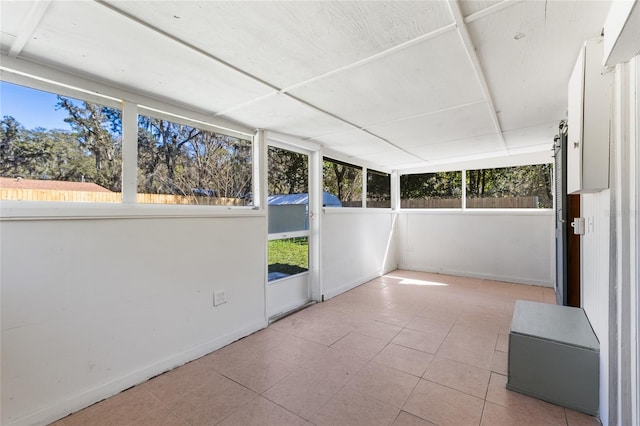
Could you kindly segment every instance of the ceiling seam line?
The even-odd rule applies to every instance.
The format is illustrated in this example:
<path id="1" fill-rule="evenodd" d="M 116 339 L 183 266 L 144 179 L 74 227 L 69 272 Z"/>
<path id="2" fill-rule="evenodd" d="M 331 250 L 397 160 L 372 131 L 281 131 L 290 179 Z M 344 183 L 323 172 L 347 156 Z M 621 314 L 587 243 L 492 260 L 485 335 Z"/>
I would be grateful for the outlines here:
<path id="1" fill-rule="evenodd" d="M 507 150 L 507 146 L 504 137 L 497 115 L 497 113 L 486 78 L 473 44 L 462 14 L 458 0 L 449 0 L 448 4 L 453 17 L 458 27 L 458 32 L 477 79 L 480 85 L 487 104 L 489 108 L 492 121 L 498 137 L 505 150 Z"/>
<path id="2" fill-rule="evenodd" d="M 31 37 L 37 28 L 45 13 L 51 3 L 51 0 L 47 0 L 39 2 L 34 2 L 22 26 L 22 29 L 12 44 L 7 55 L 16 59 L 20 54 Z"/>
<path id="3" fill-rule="evenodd" d="M 506 8 L 521 2 L 524 0 L 503 0 L 503 1 L 471 14 L 464 18 L 464 23 L 470 23 L 477 20 Z"/>
<path id="4" fill-rule="evenodd" d="M 424 117 L 441 113 L 446 112 L 452 111 L 483 103 L 487 103 L 485 99 L 469 102 L 450 107 L 442 108 L 441 109 L 425 113 L 415 114 L 415 115 L 399 118 L 363 126 L 363 128 L 370 128 L 378 126 L 383 125 Z"/>
<path id="5" fill-rule="evenodd" d="M 325 73 L 283 88 L 279 91 L 282 93 L 287 93 L 296 88 L 310 84 L 326 78 L 375 61 L 390 55 L 396 52 L 406 49 L 415 45 L 439 36 L 455 29 L 457 24 L 451 23 L 425 34 L 419 36 L 362 59 L 343 66 Z"/>
<path id="6" fill-rule="evenodd" d="M 275 91 L 274 91 L 265 95 L 262 95 L 233 106 L 221 111 L 214 114 L 214 116 L 222 116 L 234 111 L 244 108 L 251 105 L 262 101 L 270 97 L 280 94 L 280 91 Z"/>
<path id="7" fill-rule="evenodd" d="M 443 108 L 438 110 L 395 119 L 380 122 L 366 125 L 362 126 L 361 130 L 362 129 L 369 129 L 377 126 L 389 124 L 393 123 L 427 116 L 450 111 L 463 108 L 470 106 L 487 103 L 485 99 L 481 99 L 476 101 L 475 101 L 457 105 L 452 107 Z M 343 131 L 337 131 L 328 133 L 318 136 L 307 138 L 312 140 L 318 138 L 330 136 L 342 133 L 346 133 Z"/>

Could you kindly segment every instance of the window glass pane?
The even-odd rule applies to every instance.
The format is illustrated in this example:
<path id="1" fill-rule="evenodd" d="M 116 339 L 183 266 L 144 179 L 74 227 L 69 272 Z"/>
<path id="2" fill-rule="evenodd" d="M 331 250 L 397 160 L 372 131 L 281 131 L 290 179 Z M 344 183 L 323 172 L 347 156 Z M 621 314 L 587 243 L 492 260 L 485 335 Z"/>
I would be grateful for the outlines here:
<path id="1" fill-rule="evenodd" d="M 282 239 L 269 241 L 268 246 L 268 276 L 269 281 L 286 277 L 308 271 L 309 264 L 308 255 L 308 237 L 300 237 L 298 238 Z"/>
<path id="2" fill-rule="evenodd" d="M 269 234 L 308 230 L 308 155 L 270 146 L 268 150 L 268 188 Z"/>
<path id="3" fill-rule="evenodd" d="M 467 171 L 467 197 L 466 204 L 467 208 L 552 208 L 553 204 L 552 192 L 553 178 L 552 164 L 543 164 L 502 168 L 473 170 Z"/>
<path id="4" fill-rule="evenodd" d="M 323 204 L 326 207 L 362 207 L 362 191 L 363 185 L 362 178 L 362 168 L 357 166 L 335 160 L 325 158 L 323 164 L 323 185 L 324 189 Z"/>
<path id="5" fill-rule="evenodd" d="M 444 172 L 402 175 L 400 176 L 401 208 L 462 208 L 462 171 L 452 171 L 450 172 Z"/>
<path id="6" fill-rule="evenodd" d="M 391 208 L 390 179 L 390 174 L 379 172 L 372 170 L 367 170 L 367 202 L 366 206 L 369 208 Z"/>
<path id="7" fill-rule="evenodd" d="M 2 120 L 0 124 L 0 199 L 85 202 L 121 202 L 121 114 L 120 110 L 1 81 Z"/>
<path id="8" fill-rule="evenodd" d="M 241 206 L 251 205 L 252 165 L 252 142 L 165 120 L 141 115 L 138 119 L 138 189 L 137 202 L 142 203 L 187 204 Z"/>

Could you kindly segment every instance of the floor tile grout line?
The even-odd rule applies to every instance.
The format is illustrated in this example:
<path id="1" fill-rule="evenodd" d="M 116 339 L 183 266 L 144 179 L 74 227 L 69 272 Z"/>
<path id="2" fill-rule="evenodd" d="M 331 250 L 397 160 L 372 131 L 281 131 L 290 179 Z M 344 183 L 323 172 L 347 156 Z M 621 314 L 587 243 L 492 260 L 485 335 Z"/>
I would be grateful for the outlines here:
<path id="1" fill-rule="evenodd" d="M 304 421 L 306 421 L 310 422 L 310 418 L 314 415 L 317 410 L 307 419 L 300 415 L 292 411 L 288 408 L 280 404 L 280 403 L 269 398 L 268 398 L 264 393 L 259 395 L 259 396 L 287 411 L 292 414 L 301 419 Z"/>

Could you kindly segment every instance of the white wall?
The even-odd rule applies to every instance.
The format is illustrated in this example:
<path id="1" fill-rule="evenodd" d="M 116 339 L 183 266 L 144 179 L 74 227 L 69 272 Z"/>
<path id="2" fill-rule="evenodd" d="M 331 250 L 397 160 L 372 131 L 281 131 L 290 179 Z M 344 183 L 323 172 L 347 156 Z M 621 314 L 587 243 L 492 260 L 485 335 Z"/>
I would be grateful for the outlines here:
<path id="1" fill-rule="evenodd" d="M 489 211 L 475 211 L 471 210 L 459 211 L 411 210 L 400 213 L 398 225 L 400 242 L 399 247 L 399 260 L 400 268 L 539 285 L 553 287 L 555 278 L 554 235 L 554 219 L 552 210 L 536 211 L 507 211 L 503 210 Z"/>
<path id="2" fill-rule="evenodd" d="M 72 220 L 5 220 L 1 221 L 1 263 L 2 424 L 39 424 L 54 420 L 166 370 L 200 356 L 265 326 L 264 293 L 266 224 L 264 216 L 227 217 L 86 219 Z M 215 289 L 226 289 L 228 302 L 217 307 L 211 306 Z"/>
<path id="3" fill-rule="evenodd" d="M 396 234 L 394 224 L 396 214 L 389 210 L 377 209 L 339 209 L 325 208 L 322 220 L 323 229 L 321 255 L 322 263 L 321 271 L 322 281 L 322 293 L 326 300 L 365 282 L 397 268 L 398 264 Z"/>

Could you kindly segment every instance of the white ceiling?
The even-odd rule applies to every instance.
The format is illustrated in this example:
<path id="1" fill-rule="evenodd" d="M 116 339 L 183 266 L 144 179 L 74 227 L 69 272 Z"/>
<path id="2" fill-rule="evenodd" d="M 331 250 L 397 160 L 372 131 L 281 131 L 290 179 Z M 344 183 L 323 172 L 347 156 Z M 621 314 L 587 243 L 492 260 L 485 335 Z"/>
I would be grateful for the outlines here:
<path id="1" fill-rule="evenodd" d="M 254 128 L 263 128 L 315 142 L 348 159 L 360 160 L 384 169 L 412 170 L 450 163 L 481 161 L 499 164 L 550 161 L 551 144 L 560 120 L 566 117 L 568 79 L 582 42 L 600 34 L 610 1 L 359 1 L 273 2 L 223 1 L 1 1 L 1 54 L 145 95 Z"/>

